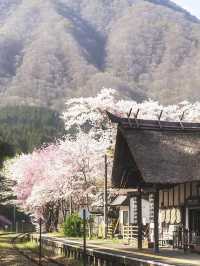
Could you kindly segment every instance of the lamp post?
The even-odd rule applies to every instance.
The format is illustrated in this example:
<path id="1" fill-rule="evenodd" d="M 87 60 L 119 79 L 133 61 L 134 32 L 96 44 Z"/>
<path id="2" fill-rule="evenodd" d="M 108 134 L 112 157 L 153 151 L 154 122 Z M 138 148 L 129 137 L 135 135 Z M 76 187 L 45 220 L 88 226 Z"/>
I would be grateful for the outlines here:
<path id="1" fill-rule="evenodd" d="M 86 210 L 84 207 L 83 212 L 83 265 L 86 266 L 87 262 L 86 264 Z"/>
<path id="2" fill-rule="evenodd" d="M 80 217 L 82 218 L 83 222 L 83 257 L 82 255 L 83 262 L 83 266 L 87 266 L 87 248 L 86 243 L 87 245 L 86 240 L 86 220 L 89 213 L 88 210 L 86 214 L 86 209 L 85 204 L 81 206 L 83 206 L 83 208 L 80 212 Z"/>

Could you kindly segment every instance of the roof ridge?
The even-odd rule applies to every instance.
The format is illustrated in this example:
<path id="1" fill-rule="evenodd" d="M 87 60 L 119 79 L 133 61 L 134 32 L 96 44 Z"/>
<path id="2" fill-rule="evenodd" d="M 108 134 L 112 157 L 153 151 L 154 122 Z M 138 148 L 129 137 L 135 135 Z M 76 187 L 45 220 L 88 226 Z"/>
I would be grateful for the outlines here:
<path id="1" fill-rule="evenodd" d="M 125 128 L 144 129 L 159 130 L 163 130 L 182 131 L 200 131 L 200 123 L 193 122 L 175 121 L 155 120 L 138 119 L 132 118 L 122 118 L 113 114 L 109 112 L 107 112 L 107 114 L 112 123 L 116 123 L 121 125 Z"/>

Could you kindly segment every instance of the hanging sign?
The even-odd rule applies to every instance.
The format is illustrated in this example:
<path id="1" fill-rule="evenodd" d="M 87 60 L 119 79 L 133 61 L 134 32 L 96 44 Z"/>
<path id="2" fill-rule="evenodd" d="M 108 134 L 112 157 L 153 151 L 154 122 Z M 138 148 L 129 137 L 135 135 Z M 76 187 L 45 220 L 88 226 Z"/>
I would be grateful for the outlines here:
<path id="1" fill-rule="evenodd" d="M 150 210 L 150 223 L 154 223 L 154 194 L 149 194 L 149 199 L 150 207 L 149 212 Z"/>
<path id="2" fill-rule="evenodd" d="M 90 213 L 88 209 L 86 207 L 85 212 L 85 218 L 88 219 L 90 218 Z M 80 216 L 83 220 L 83 210 L 85 209 L 81 209 L 79 213 Z"/>
<path id="3" fill-rule="evenodd" d="M 138 214 L 137 205 L 137 197 L 131 197 L 130 200 L 130 214 L 129 218 L 130 216 L 129 220 L 130 224 L 137 224 L 137 218 Z"/>

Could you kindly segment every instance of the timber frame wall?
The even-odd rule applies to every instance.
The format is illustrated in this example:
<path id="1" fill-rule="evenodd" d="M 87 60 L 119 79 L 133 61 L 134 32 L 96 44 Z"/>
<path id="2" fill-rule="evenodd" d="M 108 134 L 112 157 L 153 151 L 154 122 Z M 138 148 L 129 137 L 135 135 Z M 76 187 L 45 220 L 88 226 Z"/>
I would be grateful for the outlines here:
<path id="1" fill-rule="evenodd" d="M 159 205 L 160 209 L 170 208 L 177 207 L 184 207 L 186 203 L 186 200 L 191 197 L 200 197 L 200 182 L 187 182 L 189 183 L 185 183 L 176 185 L 169 189 L 160 190 L 159 193 Z"/>

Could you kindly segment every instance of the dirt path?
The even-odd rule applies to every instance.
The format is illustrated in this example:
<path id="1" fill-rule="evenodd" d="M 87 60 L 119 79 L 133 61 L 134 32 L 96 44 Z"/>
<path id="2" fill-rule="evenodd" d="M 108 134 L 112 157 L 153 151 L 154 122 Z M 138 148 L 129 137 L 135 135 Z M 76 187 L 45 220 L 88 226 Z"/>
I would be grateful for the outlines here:
<path id="1" fill-rule="evenodd" d="M 11 241 L 13 237 L 13 235 L 0 235 L 0 266 L 36 266 L 36 264 L 32 263 L 27 259 L 18 253 L 13 247 Z"/>

